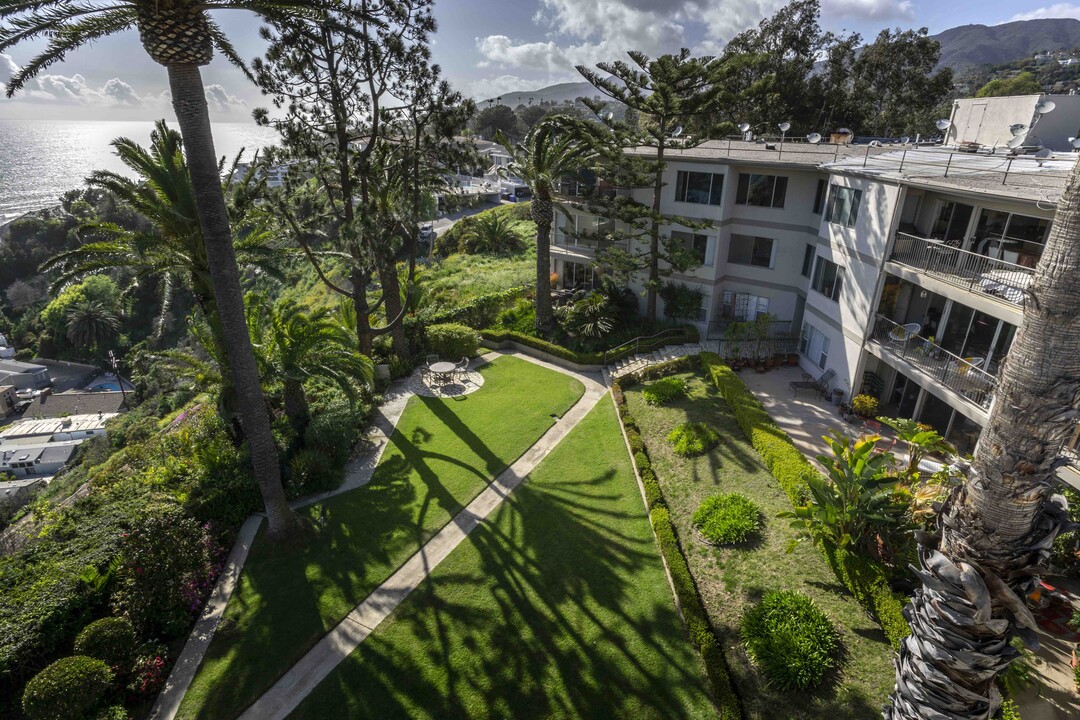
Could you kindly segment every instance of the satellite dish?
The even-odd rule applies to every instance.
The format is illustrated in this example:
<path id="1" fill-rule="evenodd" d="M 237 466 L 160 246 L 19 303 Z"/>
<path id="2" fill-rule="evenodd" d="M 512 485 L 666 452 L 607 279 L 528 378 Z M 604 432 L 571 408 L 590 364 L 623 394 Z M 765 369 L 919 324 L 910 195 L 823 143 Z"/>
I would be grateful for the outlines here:
<path id="1" fill-rule="evenodd" d="M 778 124 L 778 128 L 783 132 L 781 133 L 786 133 L 790 129 L 791 125 L 790 123 L 785 121 Z"/>
<path id="2" fill-rule="evenodd" d="M 1009 131 L 1013 136 L 1017 136 L 1021 135 L 1026 134 L 1029 129 L 1029 125 L 1021 123 L 1016 124 L 1010 125 Z"/>
<path id="3" fill-rule="evenodd" d="M 870 147 L 880 147 L 881 145 L 880 141 L 876 140 L 872 140 L 869 144 Z"/>
<path id="4" fill-rule="evenodd" d="M 820 143 L 822 139 L 822 135 L 816 132 L 808 135 L 806 139 L 811 144 L 816 144 Z"/>
<path id="5" fill-rule="evenodd" d="M 911 138 L 907 136 L 903 136 L 899 139 L 901 144 L 906 144 L 910 143 Z"/>
<path id="6" fill-rule="evenodd" d="M 1041 115 L 1050 113 L 1056 108 L 1056 104 L 1053 101 L 1045 100 L 1038 103 L 1035 107 L 1035 112 Z"/>
<path id="7" fill-rule="evenodd" d="M 1034 157 L 1038 165 L 1041 167 L 1047 160 L 1052 159 L 1053 154 L 1052 150 L 1047 148 L 1043 148 L 1036 153 Z"/>
<path id="8" fill-rule="evenodd" d="M 612 121 L 614 117 L 613 112 L 609 111 L 603 115 L 603 119 L 608 122 Z"/>
<path id="9" fill-rule="evenodd" d="M 1080 138 L 1069 138 L 1069 142 L 1074 149 L 1080 149 Z"/>
<path id="10" fill-rule="evenodd" d="M 1017 135 L 1009 140 L 1007 143 L 1007 147 L 1011 149 L 1016 149 L 1022 146 L 1026 140 L 1026 135 Z"/>
<path id="11" fill-rule="evenodd" d="M 936 121 L 935 125 L 938 130 L 943 132 L 949 129 L 952 124 L 950 120 L 946 119 L 940 119 Z"/>
<path id="12" fill-rule="evenodd" d="M 747 132 L 750 128 L 751 126 L 747 123 L 743 122 L 745 123 L 740 123 L 738 126 L 739 131 L 743 133 Z"/>
<path id="13" fill-rule="evenodd" d="M 683 131 L 683 127 L 680 125 L 673 129 L 671 133 L 671 137 L 679 137 Z"/>

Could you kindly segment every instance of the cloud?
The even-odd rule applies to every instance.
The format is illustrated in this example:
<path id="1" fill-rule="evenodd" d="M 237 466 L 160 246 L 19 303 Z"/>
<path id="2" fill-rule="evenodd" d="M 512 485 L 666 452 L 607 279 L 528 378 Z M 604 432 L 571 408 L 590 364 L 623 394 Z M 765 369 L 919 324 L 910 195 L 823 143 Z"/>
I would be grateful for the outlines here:
<path id="1" fill-rule="evenodd" d="M 243 109 L 247 107 L 247 103 L 240 97 L 229 94 L 225 88 L 219 84 L 212 84 L 205 87 L 206 98 L 212 111 L 227 112 Z"/>
<path id="2" fill-rule="evenodd" d="M 0 83 L 7 83 L 20 69 L 19 65 L 15 63 L 13 59 L 8 55 L 0 53 Z"/>
<path id="3" fill-rule="evenodd" d="M 51 74 L 41 74 L 28 81 L 21 92 L 15 96 L 15 100 L 63 105 L 71 105 L 113 107 L 117 106 L 130 107 L 144 106 L 144 102 L 131 85 L 117 78 L 108 79 L 101 87 L 93 87 L 83 75 L 77 73 L 70 76 Z M 0 82 L 5 82 L 22 68 L 8 55 L 0 54 Z"/>
<path id="4" fill-rule="evenodd" d="M 911 0 L 903 0 L 899 2 L 892 0 L 822 0 L 822 13 L 830 16 L 847 17 L 868 20 L 898 19 L 911 20 L 915 19 L 915 9 Z"/>
<path id="5" fill-rule="evenodd" d="M 1074 5 L 1070 3 L 1058 3 L 1011 16 L 1010 21 L 1018 21 L 1035 19 L 1054 18 L 1069 18 L 1080 19 L 1080 5 Z"/>

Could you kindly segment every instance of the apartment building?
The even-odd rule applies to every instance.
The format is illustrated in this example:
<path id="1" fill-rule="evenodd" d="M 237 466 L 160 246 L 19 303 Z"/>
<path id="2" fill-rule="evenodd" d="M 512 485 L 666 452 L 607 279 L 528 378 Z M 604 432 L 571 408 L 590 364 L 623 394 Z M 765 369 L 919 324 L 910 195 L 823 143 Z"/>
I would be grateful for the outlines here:
<path id="1" fill-rule="evenodd" d="M 927 421 L 967 452 L 973 449 L 993 399 L 996 377 L 1022 319 L 1024 298 L 1053 220 L 1055 203 L 1077 158 L 1074 152 L 1038 157 L 998 151 L 960 152 L 950 147 L 903 144 L 880 146 L 722 141 L 668 154 L 661 208 L 666 215 L 710 221 L 711 227 L 697 231 L 678 224 L 662 228 L 666 236 L 681 239 L 702 263 L 697 269 L 667 279 L 701 290 L 702 302 L 695 323 L 708 343 L 720 340 L 727 324 L 767 313 L 798 334 L 801 368 L 816 376 L 833 369 L 833 386 L 849 394 L 865 391 L 880 397 L 882 413 Z M 618 192 L 601 185 L 587 189 L 569 182 L 562 189 L 572 211 L 559 221 L 552 239 L 552 267 L 563 287 L 591 287 L 603 271 L 594 261 L 606 244 L 620 242 L 618 225 L 584 211 L 574 198 L 593 192 Z M 635 201 L 651 202 L 649 191 L 632 191 Z"/>

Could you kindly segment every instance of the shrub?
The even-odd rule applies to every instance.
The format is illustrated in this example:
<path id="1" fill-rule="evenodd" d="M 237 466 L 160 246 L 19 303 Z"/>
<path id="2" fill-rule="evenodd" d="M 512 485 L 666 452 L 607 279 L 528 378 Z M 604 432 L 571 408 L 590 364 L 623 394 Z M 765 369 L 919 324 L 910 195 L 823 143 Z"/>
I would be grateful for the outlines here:
<path id="1" fill-rule="evenodd" d="M 129 720 L 130 716 L 123 705 L 112 705 L 102 709 L 93 716 L 93 720 Z"/>
<path id="2" fill-rule="evenodd" d="M 718 444 L 720 437 L 717 432 L 704 423 L 683 423 L 671 431 L 667 438 L 675 453 L 683 457 L 693 457 L 701 455 L 713 448 Z"/>
<path id="3" fill-rule="evenodd" d="M 686 382 L 683 378 L 675 377 L 666 377 L 654 382 L 650 387 L 646 388 L 642 391 L 642 396 L 646 403 L 650 405 L 662 405 L 685 393 L 686 386 Z"/>
<path id="4" fill-rule="evenodd" d="M 476 356 L 479 343 L 479 336 L 477 332 L 468 326 L 456 323 L 445 323 L 427 326 L 426 331 L 428 352 L 438 354 L 441 358 L 454 359 Z"/>
<path id="5" fill-rule="evenodd" d="M 496 326 L 503 329 L 527 335 L 535 334 L 536 322 L 535 303 L 528 299 L 522 298 L 517 301 L 515 305 L 500 312 L 496 320 Z"/>
<path id="6" fill-rule="evenodd" d="M 1001 720 L 1021 720 L 1019 709 L 1015 702 L 1011 699 L 1007 699 L 1002 704 L 1000 716 Z"/>
<path id="7" fill-rule="evenodd" d="M 1069 620 L 1067 626 L 1075 632 L 1080 633 L 1080 610 L 1073 611 Z"/>
<path id="8" fill-rule="evenodd" d="M 513 331 L 488 328 L 481 332 L 482 337 L 491 342 L 497 342 L 511 341 L 529 347 L 570 362 L 583 365 L 595 365 L 603 362 L 603 353 L 579 353 L 551 342 Z"/>
<path id="9" fill-rule="evenodd" d="M 901 641 L 911 633 L 910 627 L 902 612 L 908 598 L 893 592 L 888 582 L 888 575 L 883 567 L 871 559 L 824 543 L 822 549 L 827 562 L 837 578 L 880 625 L 893 650 L 899 650 Z"/>
<path id="10" fill-rule="evenodd" d="M 287 496 L 292 499 L 308 494 L 333 490 L 340 484 L 342 477 L 339 468 L 327 454 L 317 448 L 307 448 L 296 451 L 289 460 L 287 480 L 285 487 Z"/>
<path id="11" fill-rule="evenodd" d="M 168 677 L 169 664 L 167 660 L 167 651 L 164 645 L 151 642 L 141 646 L 137 652 L 128 684 L 127 689 L 135 698 L 150 699 L 156 696 L 161 691 Z"/>
<path id="12" fill-rule="evenodd" d="M 101 703 L 112 682 L 113 675 L 107 664 L 101 660 L 84 656 L 74 656 L 61 659 L 44 668 L 27 684 L 22 697 L 23 710 L 29 720 L 79 720 L 85 717 Z"/>
<path id="13" fill-rule="evenodd" d="M 857 414 L 863 417 L 876 417 L 878 409 L 879 403 L 878 399 L 866 394 L 858 394 L 852 400 L 852 410 Z"/>
<path id="14" fill-rule="evenodd" d="M 693 514 L 692 521 L 704 537 L 714 544 L 734 544 L 744 542 L 753 534 L 759 530 L 761 521 L 761 511 L 747 496 L 737 493 L 732 493 L 712 496 L 706 499 Z"/>
<path id="15" fill-rule="evenodd" d="M 132 661 L 136 643 L 136 636 L 131 622 L 125 617 L 106 617 L 95 621 L 86 626 L 75 639 L 74 648 L 77 655 L 92 657 L 104 661 L 118 673 L 123 673 L 128 670 Z"/>
<path id="16" fill-rule="evenodd" d="M 830 620 L 809 597 L 794 591 L 772 591 L 765 594 L 760 602 L 745 612 L 740 624 L 740 634 L 750 657 L 772 683 L 782 690 L 817 688 L 824 680 L 827 672 L 835 666 L 839 646 L 837 634 Z"/>

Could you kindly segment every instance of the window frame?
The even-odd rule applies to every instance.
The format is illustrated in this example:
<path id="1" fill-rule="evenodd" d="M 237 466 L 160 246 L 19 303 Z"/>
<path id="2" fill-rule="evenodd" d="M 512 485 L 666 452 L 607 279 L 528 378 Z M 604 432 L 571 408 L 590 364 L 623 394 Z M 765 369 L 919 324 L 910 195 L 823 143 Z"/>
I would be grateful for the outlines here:
<path id="1" fill-rule="evenodd" d="M 724 174 L 699 171 L 677 170 L 675 188 L 675 201 L 689 204 L 702 205 L 717 207 L 722 205 L 723 199 L 723 192 Z M 703 202 L 691 199 L 689 195 L 691 175 L 700 175 L 709 177 L 709 189 L 705 192 L 707 199 Z"/>
<path id="2" fill-rule="evenodd" d="M 786 193 L 788 182 L 788 176 L 759 173 L 739 173 L 735 204 L 751 207 L 759 207 L 777 209 L 783 209 L 786 201 Z M 769 190 L 769 204 L 750 202 L 752 186 L 758 178 L 767 178 L 771 180 L 771 186 Z"/>
<path id="3" fill-rule="evenodd" d="M 844 284 L 845 274 L 845 267 L 827 258 L 819 256 L 815 259 L 814 271 L 810 283 L 810 288 L 819 294 L 834 302 L 838 302 Z M 826 264 L 830 265 L 834 268 L 830 292 L 826 293 L 824 289 L 827 269 Z"/>
<path id="4" fill-rule="evenodd" d="M 835 184 L 831 184 L 829 190 L 828 197 L 825 207 L 825 218 L 827 223 L 849 228 L 854 228 L 857 222 L 863 193 L 861 189 Z M 841 198 L 847 198 L 847 202 L 838 210 L 837 205 Z"/>
<path id="5" fill-rule="evenodd" d="M 804 252 L 803 262 L 801 272 L 801 276 L 808 278 L 812 277 L 817 255 L 817 248 L 815 243 L 807 243 Z"/>
<path id="6" fill-rule="evenodd" d="M 738 233 L 732 233 L 729 237 L 729 249 L 727 261 L 730 264 L 768 269 L 775 269 L 776 253 L 777 244 L 775 239 L 770 237 L 745 235 Z M 733 252 L 736 246 L 736 238 L 750 240 L 750 244 L 747 262 L 742 262 L 737 259 L 732 260 Z M 758 252 L 758 246 L 760 241 L 767 241 L 769 244 L 769 257 L 768 264 L 764 265 L 754 262 L 755 258 L 759 257 Z"/>

